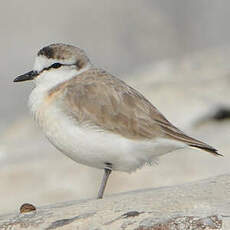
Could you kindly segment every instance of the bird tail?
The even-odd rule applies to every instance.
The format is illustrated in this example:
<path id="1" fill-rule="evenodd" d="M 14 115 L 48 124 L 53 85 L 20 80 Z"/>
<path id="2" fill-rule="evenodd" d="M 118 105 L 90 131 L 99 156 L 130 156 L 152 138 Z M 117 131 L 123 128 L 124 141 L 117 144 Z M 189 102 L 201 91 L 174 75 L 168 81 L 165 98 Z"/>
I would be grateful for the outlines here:
<path id="1" fill-rule="evenodd" d="M 202 150 L 206 151 L 216 156 L 223 156 L 222 154 L 218 153 L 218 150 L 209 145 L 207 145 L 207 144 L 200 141 L 195 140 L 199 143 L 190 144 L 192 143 L 188 144 L 188 145 L 192 147 L 198 148 Z"/>
<path id="2" fill-rule="evenodd" d="M 161 124 L 160 124 L 163 129 L 166 136 L 172 139 L 186 143 L 189 146 L 201 149 L 202 150 L 206 151 L 216 156 L 223 156 L 222 154 L 218 153 L 218 150 L 207 144 L 203 142 L 191 137 L 187 135 L 177 128 L 170 123 L 169 122 L 166 124 L 161 122 Z"/>

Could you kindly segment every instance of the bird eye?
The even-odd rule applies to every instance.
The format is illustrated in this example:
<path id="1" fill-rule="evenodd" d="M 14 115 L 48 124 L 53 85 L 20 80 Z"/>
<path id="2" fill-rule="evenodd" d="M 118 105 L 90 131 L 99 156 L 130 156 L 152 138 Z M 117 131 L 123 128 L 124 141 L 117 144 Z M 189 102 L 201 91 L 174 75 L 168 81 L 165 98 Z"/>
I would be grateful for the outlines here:
<path id="1" fill-rule="evenodd" d="M 56 69 L 62 66 L 62 64 L 60 63 L 55 63 L 51 65 L 51 68 L 55 68 Z"/>

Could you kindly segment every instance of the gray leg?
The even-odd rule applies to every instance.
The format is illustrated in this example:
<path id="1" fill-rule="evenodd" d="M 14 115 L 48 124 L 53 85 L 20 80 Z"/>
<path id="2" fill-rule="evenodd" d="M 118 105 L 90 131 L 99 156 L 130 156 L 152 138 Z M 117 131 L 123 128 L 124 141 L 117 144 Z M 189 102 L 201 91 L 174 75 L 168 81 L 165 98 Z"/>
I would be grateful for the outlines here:
<path id="1" fill-rule="evenodd" d="M 104 169 L 104 174 L 101 185 L 99 190 L 97 199 L 102 199 L 103 197 L 104 192 L 110 173 L 111 175 L 112 169 L 108 168 L 107 168 Z"/>

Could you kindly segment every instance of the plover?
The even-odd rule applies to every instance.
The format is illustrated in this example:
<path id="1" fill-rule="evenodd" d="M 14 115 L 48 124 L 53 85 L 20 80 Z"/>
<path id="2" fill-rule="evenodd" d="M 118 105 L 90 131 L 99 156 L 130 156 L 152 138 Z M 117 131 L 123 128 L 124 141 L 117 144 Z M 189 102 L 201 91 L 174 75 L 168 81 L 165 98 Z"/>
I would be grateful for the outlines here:
<path id="1" fill-rule="evenodd" d="M 91 64 L 90 60 L 82 49 L 71 45 L 61 44 L 52 44 L 41 49 L 37 54 L 33 70 L 16 78 L 14 82 L 30 80 L 34 80 L 36 85 L 31 94 L 29 100 L 29 106 L 36 121 L 42 129 L 49 140 L 56 148 L 76 162 L 100 169 L 104 169 L 104 174 L 98 194 L 98 198 L 102 199 L 108 178 L 112 170 L 131 172 L 143 166 L 144 164 L 153 162 L 160 156 L 175 150 L 187 147 L 195 147 L 206 151 L 215 155 L 220 155 L 216 149 L 205 143 L 187 135 L 173 125 L 139 92 L 108 72 Z"/>

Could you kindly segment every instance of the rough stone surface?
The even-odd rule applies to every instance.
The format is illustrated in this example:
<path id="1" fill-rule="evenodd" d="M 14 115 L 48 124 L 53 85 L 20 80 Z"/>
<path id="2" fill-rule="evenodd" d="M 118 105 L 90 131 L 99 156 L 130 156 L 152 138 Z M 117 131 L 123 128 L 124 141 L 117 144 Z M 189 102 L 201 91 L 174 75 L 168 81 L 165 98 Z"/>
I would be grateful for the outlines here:
<path id="1" fill-rule="evenodd" d="M 177 186 L 165 187 L 135 191 L 106 197 L 102 200 L 87 200 L 73 201 L 42 207 L 37 207 L 36 211 L 23 214 L 17 213 L 8 215 L 0 216 L 0 229 L 15 229 L 19 230 L 24 229 L 61 229 L 65 230 L 69 229 L 90 230 L 121 229 L 129 230 L 133 229 L 138 230 L 199 230 L 224 229 L 229 230 L 230 208 L 230 174 L 224 175 L 192 183 Z"/>

